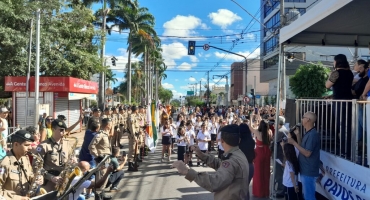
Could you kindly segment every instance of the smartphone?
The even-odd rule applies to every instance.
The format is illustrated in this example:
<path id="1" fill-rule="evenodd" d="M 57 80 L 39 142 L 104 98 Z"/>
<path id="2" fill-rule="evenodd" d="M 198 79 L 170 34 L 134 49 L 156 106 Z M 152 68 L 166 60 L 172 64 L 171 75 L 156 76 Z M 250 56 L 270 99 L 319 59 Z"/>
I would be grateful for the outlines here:
<path id="1" fill-rule="evenodd" d="M 126 152 L 124 151 L 122 151 L 122 155 L 123 157 L 126 156 Z"/>
<path id="2" fill-rule="evenodd" d="M 258 108 L 255 108 L 254 110 L 255 114 L 258 114 Z"/>

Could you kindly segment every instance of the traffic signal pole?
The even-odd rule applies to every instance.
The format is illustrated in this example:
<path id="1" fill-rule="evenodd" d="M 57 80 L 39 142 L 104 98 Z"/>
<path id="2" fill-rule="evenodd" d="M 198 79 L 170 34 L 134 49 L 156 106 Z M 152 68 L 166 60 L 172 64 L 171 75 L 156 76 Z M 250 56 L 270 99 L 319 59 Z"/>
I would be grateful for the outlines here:
<path id="1" fill-rule="evenodd" d="M 198 47 L 202 47 L 205 51 L 209 50 L 209 48 L 212 48 L 220 50 L 225 52 L 239 56 L 244 58 L 243 69 L 243 95 L 246 95 L 247 89 L 246 85 L 247 73 L 247 57 L 243 55 L 233 52 L 220 48 L 210 45 L 206 44 L 202 46 L 196 46 L 196 42 L 194 41 L 189 41 L 188 44 L 188 55 L 195 55 L 195 48 Z M 209 102 L 209 93 L 207 96 L 207 105 Z M 208 82 L 209 80 L 209 70 L 208 73 Z M 209 89 L 209 81 L 208 83 L 208 91 Z"/>

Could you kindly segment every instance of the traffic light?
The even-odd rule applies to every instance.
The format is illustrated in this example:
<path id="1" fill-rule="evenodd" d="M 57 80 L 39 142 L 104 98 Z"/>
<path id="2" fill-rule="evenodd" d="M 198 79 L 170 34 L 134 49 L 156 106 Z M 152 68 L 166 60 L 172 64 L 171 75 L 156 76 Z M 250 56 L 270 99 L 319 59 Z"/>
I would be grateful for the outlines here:
<path id="1" fill-rule="evenodd" d="M 113 58 L 111 58 L 112 64 L 112 66 L 116 66 L 116 60 Z"/>
<path id="2" fill-rule="evenodd" d="M 251 95 L 254 96 L 255 96 L 255 90 L 253 89 L 251 89 Z"/>
<path id="3" fill-rule="evenodd" d="M 188 55 L 195 55 L 195 46 L 196 42 L 194 41 L 189 41 L 188 44 Z"/>
<path id="4" fill-rule="evenodd" d="M 115 87 L 113 89 L 113 94 L 117 94 L 118 93 L 118 89 L 119 88 Z"/>

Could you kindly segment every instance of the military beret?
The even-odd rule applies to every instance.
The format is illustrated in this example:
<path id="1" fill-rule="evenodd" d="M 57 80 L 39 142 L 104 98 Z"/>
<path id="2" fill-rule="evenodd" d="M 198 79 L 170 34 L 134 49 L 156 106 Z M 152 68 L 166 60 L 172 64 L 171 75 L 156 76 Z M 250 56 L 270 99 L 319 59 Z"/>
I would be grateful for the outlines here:
<path id="1" fill-rule="evenodd" d="M 131 109 L 133 111 L 137 110 L 137 107 L 136 106 L 132 106 Z"/>
<path id="2" fill-rule="evenodd" d="M 230 124 L 232 125 L 227 125 L 220 129 L 222 130 L 219 131 L 224 132 L 239 134 L 240 132 L 240 128 L 239 126 L 235 124 Z"/>
<path id="3" fill-rule="evenodd" d="M 119 107 L 119 111 L 125 110 L 121 107 Z"/>
<path id="4" fill-rule="evenodd" d="M 109 111 L 111 110 L 107 107 L 103 110 L 105 111 Z"/>
<path id="5" fill-rule="evenodd" d="M 139 109 L 142 109 L 143 107 L 144 106 L 139 106 Z"/>
<path id="6" fill-rule="evenodd" d="M 15 132 L 13 136 L 11 137 L 18 137 L 24 139 L 24 140 L 34 142 L 34 138 L 33 138 L 32 134 L 25 130 L 20 130 L 16 132 Z"/>
<path id="7" fill-rule="evenodd" d="M 100 112 L 100 109 L 99 108 L 95 108 L 94 107 L 93 112 Z"/>
<path id="8" fill-rule="evenodd" d="M 58 115 L 57 118 L 61 120 L 67 120 L 67 118 L 63 115 Z"/>
<path id="9" fill-rule="evenodd" d="M 63 120 L 57 119 L 55 119 L 52 123 L 52 127 L 58 126 L 59 127 L 67 129 L 67 127 Z"/>

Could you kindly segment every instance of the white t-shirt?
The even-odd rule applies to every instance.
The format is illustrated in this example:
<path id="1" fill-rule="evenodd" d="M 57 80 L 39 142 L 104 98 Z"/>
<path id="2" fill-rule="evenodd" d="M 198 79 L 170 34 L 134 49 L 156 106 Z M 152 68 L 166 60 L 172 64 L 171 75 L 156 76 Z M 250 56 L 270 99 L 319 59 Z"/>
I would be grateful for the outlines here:
<path id="1" fill-rule="evenodd" d="M 176 133 L 177 145 L 178 146 L 186 146 L 187 144 L 188 143 L 184 140 L 180 141 L 178 140 L 183 139 L 186 137 L 187 137 L 185 133 L 185 136 L 180 136 L 177 134 Z"/>
<path id="2" fill-rule="evenodd" d="M 221 132 L 219 132 L 217 136 L 217 140 L 220 140 L 220 141 L 218 141 L 218 146 L 220 150 L 224 151 L 224 148 L 222 146 L 221 141 Z"/>
<path id="3" fill-rule="evenodd" d="M 171 136 L 170 132 L 171 134 L 172 132 L 172 128 L 170 127 L 169 129 L 165 129 L 165 131 L 163 126 L 161 129 L 161 132 L 162 136 Z"/>
<path id="4" fill-rule="evenodd" d="M 194 145 L 194 142 L 195 134 L 194 130 L 190 129 L 191 130 L 186 130 L 186 136 L 188 137 L 189 141 L 189 145 Z"/>
<path id="5" fill-rule="evenodd" d="M 286 161 L 285 164 L 283 176 L 283 185 L 287 187 L 294 187 L 293 183 L 290 176 L 290 172 L 293 172 L 294 174 L 294 169 L 292 164 L 288 161 Z M 296 183 L 298 183 L 298 179 L 297 175 L 295 175 L 295 179 Z"/>
<path id="6" fill-rule="evenodd" d="M 209 127 L 210 126 L 209 132 L 211 133 L 209 134 L 216 134 L 217 132 L 217 124 L 216 123 L 214 124 L 210 123 Z"/>
<path id="7" fill-rule="evenodd" d="M 91 181 L 90 180 L 86 180 L 75 190 L 77 191 L 73 194 L 74 193 L 69 194 L 69 200 L 77 200 L 79 196 L 83 191 L 84 188 L 88 188 L 91 184 Z M 77 176 L 72 180 L 71 185 L 71 186 L 75 185 L 80 178 L 82 177 L 78 176 Z"/>
<path id="8" fill-rule="evenodd" d="M 5 130 L 1 132 L 2 136 L 3 139 L 4 137 L 5 141 L 8 136 L 8 123 L 6 119 L 0 118 L 0 127 L 4 128 Z"/>
<path id="9" fill-rule="evenodd" d="M 201 125 L 204 123 L 202 122 L 196 122 L 195 125 L 195 130 L 201 130 Z"/>
<path id="10" fill-rule="evenodd" d="M 176 138 L 177 132 L 179 125 L 178 125 L 174 123 L 172 124 L 170 124 L 171 129 L 173 136 L 172 134 L 172 138 Z"/>
<path id="11" fill-rule="evenodd" d="M 200 140 L 211 139 L 210 135 L 208 131 L 204 131 L 206 132 L 204 133 L 201 131 L 199 131 L 197 136 L 197 140 Z M 202 150 L 208 150 L 208 142 L 202 142 L 198 141 L 198 145 L 201 151 Z"/>

